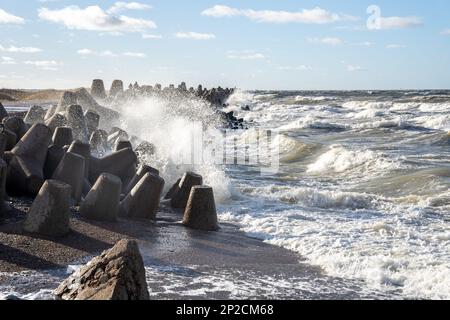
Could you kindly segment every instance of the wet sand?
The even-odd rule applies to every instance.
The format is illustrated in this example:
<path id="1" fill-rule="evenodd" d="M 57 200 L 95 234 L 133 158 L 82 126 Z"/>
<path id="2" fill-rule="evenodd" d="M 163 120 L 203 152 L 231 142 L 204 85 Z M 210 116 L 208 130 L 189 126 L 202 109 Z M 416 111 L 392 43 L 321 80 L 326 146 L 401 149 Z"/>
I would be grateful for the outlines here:
<path id="1" fill-rule="evenodd" d="M 320 269 L 304 263 L 302 258 L 295 253 L 246 236 L 234 225 L 222 224 L 219 232 L 203 232 L 185 228 L 180 221 L 182 217 L 180 212 L 175 212 L 166 205 L 162 205 L 156 223 L 121 219 L 115 223 L 110 223 L 87 221 L 79 217 L 76 208 L 72 209 L 71 230 L 69 235 L 59 239 L 40 237 L 22 231 L 22 224 L 31 200 L 23 199 L 14 201 L 14 211 L 0 219 L 0 287 L 9 287 L 24 293 L 34 292 L 40 289 L 54 289 L 59 281 L 67 276 L 66 271 L 68 265 L 84 263 L 102 251 L 111 247 L 120 239 L 127 238 L 138 240 L 146 267 L 150 293 L 154 299 L 203 299 L 255 298 L 306 299 L 355 299 L 381 297 L 377 292 L 364 292 L 362 283 L 324 276 Z M 37 272 L 44 274 L 33 281 L 33 274 L 26 272 Z M 19 284 L 23 279 L 20 274 L 30 278 L 28 282 Z M 219 283 L 228 284 L 228 288 L 224 286 L 217 288 Z M 49 273 L 48 282 L 44 275 Z"/>

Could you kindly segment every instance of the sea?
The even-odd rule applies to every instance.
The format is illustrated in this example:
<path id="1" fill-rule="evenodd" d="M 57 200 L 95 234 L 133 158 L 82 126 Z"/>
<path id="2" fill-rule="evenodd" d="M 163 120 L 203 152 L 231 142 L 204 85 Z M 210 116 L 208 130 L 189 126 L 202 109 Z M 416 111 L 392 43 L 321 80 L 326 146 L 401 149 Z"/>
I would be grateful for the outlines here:
<path id="1" fill-rule="evenodd" d="M 192 146 L 190 140 L 193 121 L 199 121 L 208 129 L 215 131 L 217 116 L 208 105 L 195 99 L 174 101 L 155 97 L 146 98 L 121 106 L 123 129 L 156 145 L 157 154 L 141 160 L 158 168 L 169 186 L 187 170 L 193 170 L 203 175 L 205 183 L 213 187 L 220 221 L 235 225 L 249 236 L 296 252 L 306 263 L 321 268 L 324 274 L 361 283 L 367 290 L 389 294 L 394 292 L 397 299 L 450 299 L 450 91 L 440 90 L 412 91 L 245 91 L 237 90 L 228 100 L 224 111 L 243 119 L 247 130 L 233 130 L 226 133 L 236 141 L 245 141 L 262 130 L 269 130 L 276 135 L 272 140 L 279 152 L 277 171 L 262 174 L 257 165 L 209 162 L 182 164 L 179 158 Z M 223 286 L 226 281 L 217 277 L 208 282 Z M 148 271 L 154 276 L 161 270 L 147 265 Z M 295 285 L 289 281 L 276 280 L 286 288 Z M 246 296 L 230 296 L 236 298 L 251 298 L 251 292 Z M 241 286 L 249 287 L 244 278 Z M 32 298 L 46 296 L 27 294 Z M 320 290 L 313 286 L 307 290 Z"/>

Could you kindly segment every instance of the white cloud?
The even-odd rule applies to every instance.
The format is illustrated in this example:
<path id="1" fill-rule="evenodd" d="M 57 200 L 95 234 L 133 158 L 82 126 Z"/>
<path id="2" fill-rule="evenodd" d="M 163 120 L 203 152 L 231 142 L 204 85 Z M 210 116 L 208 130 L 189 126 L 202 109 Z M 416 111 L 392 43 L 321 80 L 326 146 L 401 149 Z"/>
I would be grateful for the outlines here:
<path id="1" fill-rule="evenodd" d="M 324 38 L 308 38 L 307 40 L 312 43 L 316 43 L 334 46 L 336 46 L 344 44 L 344 41 L 339 38 L 333 37 L 326 37 Z"/>
<path id="2" fill-rule="evenodd" d="M 245 52 L 241 53 L 233 52 L 229 52 L 229 53 L 227 56 L 228 59 L 250 60 L 259 60 L 267 58 L 262 54 L 260 53 Z"/>
<path id="3" fill-rule="evenodd" d="M 445 29 L 447 30 L 443 30 L 441 33 L 441 34 L 446 35 L 450 35 L 450 29 Z"/>
<path id="4" fill-rule="evenodd" d="M 278 67 L 279 70 L 286 71 L 309 71 L 313 69 L 311 66 L 303 65 L 299 65 L 301 66 L 282 66 Z"/>
<path id="5" fill-rule="evenodd" d="M 125 52 L 121 55 L 128 57 L 142 58 L 146 58 L 148 56 L 144 53 L 136 52 Z"/>
<path id="6" fill-rule="evenodd" d="M 355 20 L 355 17 L 330 12 L 318 7 L 311 9 L 305 9 L 296 12 L 284 11 L 264 10 L 238 9 L 221 5 L 216 5 L 203 11 L 201 15 L 218 18 L 242 16 L 254 21 L 268 23 L 294 23 L 317 24 L 324 24 L 347 20 Z"/>
<path id="7" fill-rule="evenodd" d="M 389 44 L 385 47 L 388 49 L 393 49 L 406 48 L 406 46 L 405 45 L 395 44 Z"/>
<path id="8" fill-rule="evenodd" d="M 89 49 L 85 48 L 77 51 L 78 54 L 86 56 L 92 55 L 90 56 L 110 57 L 114 58 L 115 57 L 121 57 L 119 56 L 128 57 L 141 58 L 145 58 L 148 56 L 144 53 L 138 52 L 133 52 L 115 53 L 109 50 L 101 51 L 96 51 Z"/>
<path id="9" fill-rule="evenodd" d="M 392 17 L 381 17 L 376 19 L 373 24 L 369 25 L 369 30 L 380 30 L 401 29 L 419 27 L 423 25 L 423 20 L 418 17 L 400 17 L 394 16 Z"/>
<path id="10" fill-rule="evenodd" d="M 143 34 L 142 37 L 144 39 L 161 39 L 163 38 L 162 35 L 147 34 Z"/>
<path id="11" fill-rule="evenodd" d="M 118 33 L 125 32 L 142 32 L 147 30 L 156 28 L 156 24 L 150 20 L 139 19 L 121 15 L 122 16 L 117 16 L 111 13 L 106 12 L 98 6 L 90 6 L 83 9 L 77 6 L 71 6 L 58 10 L 51 10 L 46 8 L 42 8 L 38 10 L 39 17 L 44 20 L 54 23 L 63 25 L 69 29 L 74 30 L 82 30 L 108 32 Z"/>
<path id="12" fill-rule="evenodd" d="M 216 38 L 216 36 L 214 34 L 208 33 L 187 32 L 179 32 L 175 34 L 176 39 L 177 38 L 183 39 L 202 40 L 211 40 Z"/>
<path id="13" fill-rule="evenodd" d="M 7 65 L 14 65 L 18 63 L 13 59 L 14 58 L 4 56 L 0 58 L 0 64 Z"/>
<path id="14" fill-rule="evenodd" d="M 368 70 L 360 66 L 351 65 L 347 65 L 347 70 L 350 72 L 366 71 Z"/>
<path id="15" fill-rule="evenodd" d="M 62 63 L 52 60 L 41 60 L 39 61 L 24 61 L 24 64 L 28 65 L 32 65 L 40 69 L 45 70 L 54 71 L 58 70 L 58 67 L 63 65 Z"/>
<path id="16" fill-rule="evenodd" d="M 43 51 L 39 48 L 31 47 L 18 47 L 14 46 L 4 47 L 0 45 L 0 51 L 14 53 L 35 53 Z"/>
<path id="17" fill-rule="evenodd" d="M 374 45 L 374 43 L 373 42 L 365 41 L 366 42 L 355 43 L 352 45 L 361 46 L 370 47 Z"/>
<path id="18" fill-rule="evenodd" d="M 0 8 L 0 24 L 24 24 L 25 22 L 25 21 L 22 17 L 16 16 L 12 14 L 7 12 L 4 10 Z"/>
<path id="19" fill-rule="evenodd" d="M 150 5 L 137 2 L 116 2 L 108 11 L 108 13 L 117 13 L 121 11 L 128 10 L 148 10 L 152 8 L 152 6 Z"/>

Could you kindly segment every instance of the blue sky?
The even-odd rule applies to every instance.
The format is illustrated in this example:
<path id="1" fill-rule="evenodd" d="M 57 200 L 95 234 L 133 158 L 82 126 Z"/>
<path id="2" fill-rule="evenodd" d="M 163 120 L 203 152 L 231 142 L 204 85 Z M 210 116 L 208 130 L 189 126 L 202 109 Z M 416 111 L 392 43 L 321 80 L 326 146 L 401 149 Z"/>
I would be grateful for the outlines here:
<path id="1" fill-rule="evenodd" d="M 349 0 L 294 1 L 288 0 L 275 1 L 261 0 L 233 1 L 199 0 L 194 1 L 168 0 L 107 1 L 67 0 L 0 0 L 0 87 L 43 88 L 69 88 L 89 85 L 92 78 L 103 78 L 108 86 L 113 79 L 150 84 L 159 82 L 165 85 L 185 81 L 190 85 L 204 84 L 208 86 L 235 86 L 246 89 L 395 89 L 450 88 L 450 2 L 446 0 L 423 1 Z M 371 15 L 366 12 L 370 5 L 377 5 L 382 13 L 366 24 Z"/>

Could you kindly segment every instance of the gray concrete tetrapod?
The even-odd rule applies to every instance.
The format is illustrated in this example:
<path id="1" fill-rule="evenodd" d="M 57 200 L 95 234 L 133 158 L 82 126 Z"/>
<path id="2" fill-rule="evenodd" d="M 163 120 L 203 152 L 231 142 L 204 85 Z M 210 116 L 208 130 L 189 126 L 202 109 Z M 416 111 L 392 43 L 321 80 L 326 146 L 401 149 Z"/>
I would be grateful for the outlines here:
<path id="1" fill-rule="evenodd" d="M 6 151 L 7 151 L 8 137 L 5 133 L 0 130 L 0 158 L 3 158 L 5 150 Z"/>
<path id="2" fill-rule="evenodd" d="M 66 235 L 70 229 L 70 217 L 71 189 L 70 185 L 60 181 L 52 180 L 47 180 L 43 185 L 33 203 L 27 215 L 24 225 L 24 230 L 28 232 L 46 236 L 59 237 Z"/>
<path id="3" fill-rule="evenodd" d="M 155 146 L 151 143 L 146 141 L 143 141 L 137 146 L 135 150 L 139 157 L 143 157 L 147 156 L 147 157 L 155 154 L 156 150 Z"/>
<path id="4" fill-rule="evenodd" d="M 0 215 L 5 212 L 9 210 L 9 206 L 5 203 L 6 197 L 6 188 L 7 168 L 7 164 L 1 157 L 0 160 Z"/>
<path id="5" fill-rule="evenodd" d="M 52 117 L 55 113 L 57 108 L 57 105 L 53 105 L 48 108 L 44 117 L 44 121 L 46 121 Z"/>
<path id="6" fill-rule="evenodd" d="M 88 143 L 84 143 L 78 140 L 76 140 L 71 143 L 69 149 L 68 147 L 68 152 L 74 153 L 79 155 L 83 157 L 85 161 L 85 177 L 88 178 L 89 174 L 89 167 L 91 155 L 91 151 L 90 146 Z"/>
<path id="7" fill-rule="evenodd" d="M 8 117 L 4 119 L 3 120 L 4 127 L 17 135 L 17 140 L 19 140 L 25 135 L 28 130 L 28 126 L 25 123 L 22 118 L 14 116 L 12 117 Z"/>
<path id="8" fill-rule="evenodd" d="M 72 133 L 75 140 L 79 140 L 83 142 L 88 142 L 88 132 L 86 122 L 83 111 L 82 107 L 79 105 L 72 105 L 68 107 L 66 115 L 67 119 L 67 125 L 72 128 Z"/>
<path id="9" fill-rule="evenodd" d="M 4 118 L 8 117 L 8 113 L 0 101 L 0 120 L 1 122 Z"/>
<path id="10" fill-rule="evenodd" d="M 67 126 L 67 119 L 64 115 L 57 113 L 55 114 L 47 120 L 46 119 L 45 124 L 52 132 L 52 133 L 57 129 L 55 128 Z"/>
<path id="11" fill-rule="evenodd" d="M 3 128 L 2 133 L 6 138 L 6 144 L 5 151 L 10 151 L 13 149 L 17 142 L 17 135 L 8 129 L 4 127 Z"/>
<path id="12" fill-rule="evenodd" d="M 104 99 L 107 97 L 105 88 L 103 80 L 99 79 L 94 79 L 91 86 L 91 90 L 90 94 L 95 98 Z"/>
<path id="13" fill-rule="evenodd" d="M 188 202 L 184 212 L 183 223 L 186 226 L 195 229 L 207 231 L 215 231 L 219 229 L 218 224 L 217 215 L 213 191 L 212 187 L 206 186 L 194 186 L 191 190 Z"/>
<path id="14" fill-rule="evenodd" d="M 64 92 L 60 99 L 59 103 L 55 111 L 57 113 L 63 113 L 67 111 L 67 109 L 70 105 L 74 105 L 77 104 L 77 94 L 73 92 L 69 91 L 65 91 L 67 92 Z"/>
<path id="15" fill-rule="evenodd" d="M 127 185 L 133 177 L 136 171 L 137 162 L 137 158 L 135 153 L 130 149 L 124 149 L 108 155 L 100 159 L 94 160 L 93 162 L 91 158 L 89 178 L 90 182 L 95 182 L 101 173 L 109 173 L 117 176 L 122 180 L 123 185 Z"/>
<path id="16" fill-rule="evenodd" d="M 114 80 L 112 83 L 109 93 L 109 96 L 114 97 L 118 94 L 121 93 L 123 93 L 124 89 L 123 81 L 119 80 Z"/>
<path id="17" fill-rule="evenodd" d="M 49 147 L 47 153 L 47 157 L 44 166 L 44 175 L 45 179 L 50 179 L 53 175 L 62 159 L 64 157 L 65 151 L 62 147 L 61 147 L 54 144 Z"/>
<path id="18" fill-rule="evenodd" d="M 118 141 L 125 140 L 125 141 L 129 139 L 127 132 L 121 129 L 120 129 L 109 135 L 107 140 L 110 147 L 113 149 Z"/>
<path id="19" fill-rule="evenodd" d="M 101 174 L 81 205 L 79 211 L 82 217 L 93 220 L 104 221 L 116 221 L 119 213 L 120 197 L 122 186 L 121 180 L 117 177 L 110 174 L 104 173 Z"/>
<path id="20" fill-rule="evenodd" d="M 127 186 L 124 186 L 123 194 L 127 195 L 144 176 L 145 174 L 150 173 L 154 174 L 155 175 L 159 175 L 159 170 L 158 170 L 147 165 L 141 165 L 138 170 L 130 182 Z"/>
<path id="21" fill-rule="evenodd" d="M 34 124 L 18 143 L 14 147 L 11 152 L 12 156 L 9 165 L 7 184 L 8 188 L 16 192 L 35 195 L 41 187 L 44 179 L 43 169 L 47 155 L 47 149 L 51 142 L 51 132 L 44 124 Z"/>
<path id="22" fill-rule="evenodd" d="M 39 123 L 44 123 L 44 119 L 45 117 L 46 111 L 40 106 L 35 105 L 35 106 L 30 107 L 24 119 L 24 122 L 29 125 L 31 125 Z"/>
<path id="23" fill-rule="evenodd" d="M 97 155 L 101 154 L 102 155 L 106 152 L 108 148 L 107 141 L 107 135 L 106 131 L 99 129 L 98 129 L 93 132 L 92 133 L 90 137 L 89 143 L 91 146 L 93 153 L 96 153 Z"/>
<path id="24" fill-rule="evenodd" d="M 174 194 L 178 188 L 179 184 L 181 180 L 181 178 L 179 178 L 175 183 L 175 185 L 174 183 L 170 189 L 169 189 L 164 198 L 165 200 L 167 199 L 171 199 Z"/>
<path id="25" fill-rule="evenodd" d="M 123 149 L 127 149 L 128 148 L 133 149 L 131 142 L 127 140 L 120 140 L 116 142 L 114 149 L 114 151 L 119 151 Z"/>
<path id="26" fill-rule="evenodd" d="M 147 173 L 136 185 L 121 203 L 121 215 L 134 219 L 145 219 L 156 220 L 156 216 L 160 201 L 161 196 L 164 186 L 164 180 L 160 176 L 149 173 Z"/>
<path id="27" fill-rule="evenodd" d="M 203 179 L 201 175 L 196 174 L 192 172 L 186 172 L 183 176 L 175 191 L 173 193 L 170 203 L 173 208 L 185 209 L 188 200 L 190 195 L 191 189 L 194 186 L 203 184 Z"/>
<path id="28" fill-rule="evenodd" d="M 77 154 L 67 152 L 62 159 L 52 177 L 54 180 L 58 180 L 66 183 L 70 185 L 72 189 L 71 195 L 76 205 L 79 203 L 81 199 L 85 177 L 84 179 L 84 171 L 85 165 L 84 158 Z"/>
<path id="29" fill-rule="evenodd" d="M 53 144 L 58 146 L 62 148 L 63 147 L 67 145 L 71 145 L 74 139 L 73 140 L 72 129 L 69 127 L 57 127 L 54 132 L 52 140 L 53 140 Z"/>
<path id="30" fill-rule="evenodd" d="M 99 116 L 96 112 L 89 110 L 84 113 L 89 136 L 96 130 L 98 129 L 100 121 L 100 114 Z"/>

